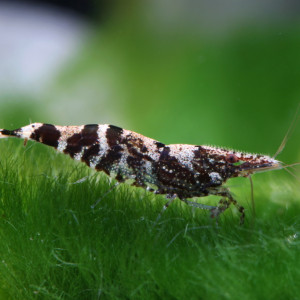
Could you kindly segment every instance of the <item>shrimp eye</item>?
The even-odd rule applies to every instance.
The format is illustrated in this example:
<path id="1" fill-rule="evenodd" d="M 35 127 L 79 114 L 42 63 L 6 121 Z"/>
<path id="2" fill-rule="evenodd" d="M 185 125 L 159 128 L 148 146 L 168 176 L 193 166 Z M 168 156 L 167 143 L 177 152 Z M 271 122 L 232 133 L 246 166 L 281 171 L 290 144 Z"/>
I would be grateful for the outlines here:
<path id="1" fill-rule="evenodd" d="M 237 156 L 233 154 L 227 154 L 226 159 L 227 162 L 232 163 L 236 163 L 238 160 Z"/>

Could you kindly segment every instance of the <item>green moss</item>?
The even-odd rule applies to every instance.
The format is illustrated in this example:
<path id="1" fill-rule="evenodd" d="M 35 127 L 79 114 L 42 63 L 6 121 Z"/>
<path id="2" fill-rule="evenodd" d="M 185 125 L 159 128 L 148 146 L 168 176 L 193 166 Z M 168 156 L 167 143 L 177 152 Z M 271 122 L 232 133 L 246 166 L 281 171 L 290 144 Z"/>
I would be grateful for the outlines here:
<path id="1" fill-rule="evenodd" d="M 164 214 L 159 223 L 155 225 L 155 220 L 165 201 L 162 197 L 147 193 L 143 190 L 122 185 L 103 197 L 94 210 L 90 207 L 109 189 L 110 183 L 105 175 L 98 174 L 45 146 L 30 143 L 27 150 L 18 139 L 1 141 L 0 176 L 0 251 L 1 255 L 0 270 L 0 290 L 3 299 L 97 299 L 117 299 L 121 298 L 140 299 L 162 298 L 167 299 L 211 299 L 296 298 L 300 291 L 297 283 L 300 279 L 299 252 L 300 245 L 299 238 L 300 226 L 298 218 L 300 208 L 296 202 L 287 200 L 300 195 L 287 189 L 282 194 L 288 206 L 271 201 L 275 176 L 257 176 L 254 181 L 257 206 L 257 219 L 253 222 L 248 203 L 249 195 L 249 185 L 232 188 L 240 202 L 247 208 L 247 219 L 244 226 L 239 226 L 239 215 L 232 207 L 220 219 L 218 227 L 202 210 L 194 210 L 177 200 Z M 89 176 L 86 181 L 74 184 L 78 179 Z M 202 201 L 217 202 L 216 196 Z"/>

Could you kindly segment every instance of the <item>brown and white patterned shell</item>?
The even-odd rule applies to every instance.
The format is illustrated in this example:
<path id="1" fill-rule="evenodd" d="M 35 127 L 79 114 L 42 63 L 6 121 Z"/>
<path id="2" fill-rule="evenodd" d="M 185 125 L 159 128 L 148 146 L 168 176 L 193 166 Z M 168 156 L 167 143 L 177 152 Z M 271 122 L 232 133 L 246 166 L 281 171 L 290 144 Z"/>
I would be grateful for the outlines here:
<path id="1" fill-rule="evenodd" d="M 57 126 L 49 124 L 34 123 L 16 130 L 0 130 L 0 137 L 14 136 L 26 139 L 34 140 L 53 147 L 77 160 L 80 160 L 98 171 L 103 171 L 120 182 L 130 181 L 131 184 L 153 190 L 160 194 L 176 195 L 182 199 L 186 198 L 199 197 L 211 194 L 215 194 L 218 187 L 222 186 L 224 182 L 231 177 L 246 176 L 254 172 L 272 169 L 280 168 L 280 162 L 264 155 L 249 154 L 215 147 L 180 144 L 167 145 L 137 133 L 111 125 L 99 125 L 95 124 L 79 126 Z"/>

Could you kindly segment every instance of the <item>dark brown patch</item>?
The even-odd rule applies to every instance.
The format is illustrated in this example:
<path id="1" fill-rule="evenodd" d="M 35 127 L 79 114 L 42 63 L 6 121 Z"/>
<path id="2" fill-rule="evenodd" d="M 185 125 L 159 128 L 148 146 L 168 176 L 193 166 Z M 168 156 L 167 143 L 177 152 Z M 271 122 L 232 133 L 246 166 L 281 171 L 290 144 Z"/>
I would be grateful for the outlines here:
<path id="1" fill-rule="evenodd" d="M 139 158 L 134 157 L 132 156 L 128 156 L 127 158 L 127 162 L 128 166 L 132 168 L 134 170 L 135 170 L 139 169 L 142 164 L 143 164 L 143 160 L 142 160 Z"/>
<path id="2" fill-rule="evenodd" d="M 194 159 L 198 159 L 202 158 L 202 154 L 204 150 L 201 146 L 194 146 L 198 148 L 198 149 L 193 151 L 194 153 Z"/>
<path id="3" fill-rule="evenodd" d="M 137 149 L 129 143 L 126 143 L 129 154 L 130 154 L 134 157 L 140 160 L 143 160 L 145 156 L 145 155 L 139 152 L 138 149 Z"/>
<path id="4" fill-rule="evenodd" d="M 169 153 L 170 153 L 170 149 L 167 145 L 166 147 L 164 147 L 163 151 L 162 151 L 160 156 L 159 161 L 164 161 L 164 160 L 166 161 L 170 158 Z"/>
<path id="5" fill-rule="evenodd" d="M 88 146 L 93 144 L 97 141 L 98 137 L 98 132 L 97 134 L 98 129 L 98 125 L 96 124 L 92 124 L 88 125 L 85 125 L 81 132 L 82 139 L 81 139 L 79 143 L 83 146 Z"/>
<path id="6" fill-rule="evenodd" d="M 144 145 L 141 150 L 141 152 L 145 153 L 146 152 L 148 151 L 147 147 Z"/>
<path id="7" fill-rule="evenodd" d="M 98 128 L 98 124 L 93 124 L 89 125 L 85 125 L 81 132 L 73 135 L 67 139 L 67 147 L 63 152 L 69 154 L 72 158 L 77 153 L 81 152 L 83 147 L 91 146 L 97 143 L 98 136 L 97 132 Z"/>
<path id="8" fill-rule="evenodd" d="M 119 152 L 124 150 L 122 146 L 120 145 L 114 145 L 112 148 L 113 151 L 115 152 Z"/>
<path id="9" fill-rule="evenodd" d="M 124 182 L 124 178 L 123 177 L 119 172 L 115 178 L 116 180 L 120 182 Z"/>
<path id="10" fill-rule="evenodd" d="M 56 129 L 57 128 L 53 125 L 49 124 L 43 124 L 42 126 L 33 131 L 33 132 L 30 137 L 30 138 L 47 145 L 57 148 L 58 144 L 58 141 L 61 135 L 60 131 Z"/>
<path id="11" fill-rule="evenodd" d="M 108 174 L 110 174 L 110 171 L 115 163 L 116 163 L 121 159 L 122 155 L 122 153 L 117 150 L 117 151 L 114 149 L 110 149 L 112 150 L 109 150 L 106 156 L 102 158 L 96 166 L 96 170 L 100 170 L 104 171 Z"/>
<path id="12" fill-rule="evenodd" d="M 123 133 L 123 129 L 119 127 L 113 125 L 109 125 L 109 127 L 106 132 L 106 136 L 108 145 L 111 147 L 115 145 L 120 143 L 121 141 L 121 136 Z"/>
<path id="13" fill-rule="evenodd" d="M 13 130 L 9 130 L 3 129 L 4 130 L 0 130 L 0 133 L 4 134 L 2 135 L 13 136 L 18 136 L 18 132 L 20 129 Z"/>
<path id="14" fill-rule="evenodd" d="M 135 138 L 135 137 L 131 135 L 127 137 L 127 143 L 131 145 L 131 146 L 136 148 L 137 149 L 141 150 L 144 146 L 144 142 L 143 140 L 139 138 Z"/>
<path id="15" fill-rule="evenodd" d="M 156 141 L 155 143 L 158 148 L 166 147 L 164 146 L 166 145 L 160 142 Z"/>
<path id="16" fill-rule="evenodd" d="M 89 166 L 90 166 L 90 161 L 93 156 L 98 156 L 99 154 L 100 149 L 100 145 L 99 144 L 95 144 L 85 150 L 81 159 L 84 162 Z"/>
<path id="17" fill-rule="evenodd" d="M 66 154 L 68 154 L 73 158 L 75 154 L 81 152 L 82 148 L 82 146 L 76 143 L 76 139 L 78 141 L 80 140 L 80 136 L 79 134 L 75 134 L 67 140 L 67 146 L 64 150 L 63 152 Z"/>

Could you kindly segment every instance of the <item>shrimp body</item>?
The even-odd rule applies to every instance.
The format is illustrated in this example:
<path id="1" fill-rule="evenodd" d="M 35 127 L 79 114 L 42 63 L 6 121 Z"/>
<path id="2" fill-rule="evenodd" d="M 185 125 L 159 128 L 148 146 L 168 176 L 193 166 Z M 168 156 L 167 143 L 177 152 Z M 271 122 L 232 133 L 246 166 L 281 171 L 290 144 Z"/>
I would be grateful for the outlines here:
<path id="1" fill-rule="evenodd" d="M 174 144 L 166 145 L 160 142 L 137 133 L 111 125 L 106 124 L 100 125 L 96 124 L 77 126 L 61 126 L 39 123 L 34 123 L 15 130 L 0 129 L 0 138 L 15 137 L 39 142 L 55 148 L 60 152 L 70 155 L 73 159 L 82 161 L 95 170 L 104 172 L 121 183 L 126 182 L 149 190 L 158 194 L 164 194 L 172 200 L 176 197 L 190 205 L 210 210 L 212 217 L 216 217 L 232 203 L 236 205 L 241 214 L 241 222 L 243 222 L 244 214 L 244 208 L 237 204 L 224 184 L 230 178 L 241 176 L 246 177 L 256 172 L 283 168 L 280 162 L 266 155 L 250 154 L 216 147 L 181 144 Z M 208 195 L 218 195 L 222 196 L 221 205 L 217 207 L 204 205 L 199 203 L 186 200 L 187 198 L 202 197 Z"/>

